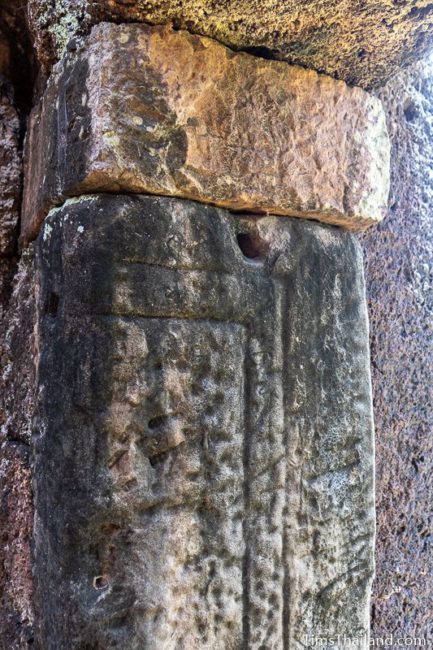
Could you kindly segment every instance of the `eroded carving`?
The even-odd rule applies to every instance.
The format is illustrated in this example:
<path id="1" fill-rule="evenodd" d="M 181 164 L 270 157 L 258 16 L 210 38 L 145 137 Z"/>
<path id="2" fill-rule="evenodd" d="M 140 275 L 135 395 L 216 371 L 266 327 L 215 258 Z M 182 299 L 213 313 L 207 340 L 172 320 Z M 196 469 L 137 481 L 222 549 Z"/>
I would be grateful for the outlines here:
<path id="1" fill-rule="evenodd" d="M 367 607 L 372 568 L 373 510 L 370 388 L 361 259 L 353 236 L 333 228 L 286 218 L 233 218 L 221 209 L 167 198 L 90 196 L 51 212 L 40 238 L 40 393 L 36 463 L 36 561 L 39 585 L 40 637 L 45 647 L 140 648 L 284 649 L 304 647 L 305 634 L 343 634 L 367 627 Z M 52 615 L 48 595 L 57 588 L 64 594 L 64 620 Z"/>

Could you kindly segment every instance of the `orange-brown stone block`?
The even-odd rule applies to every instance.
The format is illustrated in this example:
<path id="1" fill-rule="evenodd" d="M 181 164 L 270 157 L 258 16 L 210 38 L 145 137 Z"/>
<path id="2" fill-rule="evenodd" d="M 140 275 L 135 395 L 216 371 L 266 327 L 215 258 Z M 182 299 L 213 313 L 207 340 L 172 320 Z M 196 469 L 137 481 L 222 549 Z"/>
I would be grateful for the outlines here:
<path id="1" fill-rule="evenodd" d="M 23 239 L 33 239 L 48 209 L 71 196 L 95 192 L 136 192 L 183 197 L 238 210 L 312 218 L 353 229 L 362 229 L 381 220 L 388 194 L 389 166 L 389 144 L 381 102 L 358 88 L 351 88 L 324 75 L 246 54 L 237 54 L 213 40 L 165 28 L 140 25 L 115 25 L 103 23 L 94 28 L 83 50 L 66 56 L 52 77 L 43 100 L 33 115 L 28 143 L 28 162 L 23 223 Z"/>

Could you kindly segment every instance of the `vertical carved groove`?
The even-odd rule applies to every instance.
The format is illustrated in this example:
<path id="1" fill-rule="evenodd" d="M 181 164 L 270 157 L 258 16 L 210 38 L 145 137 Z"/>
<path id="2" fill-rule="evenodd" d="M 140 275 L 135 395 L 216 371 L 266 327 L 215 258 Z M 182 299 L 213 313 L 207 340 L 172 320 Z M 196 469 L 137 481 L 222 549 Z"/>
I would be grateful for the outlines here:
<path id="1" fill-rule="evenodd" d="M 250 637 L 250 616 L 249 612 L 250 602 L 250 548 L 249 544 L 250 532 L 250 466 L 251 424 L 251 408 L 250 401 L 251 385 L 249 380 L 250 374 L 249 370 L 250 340 L 250 329 L 247 325 L 246 331 L 247 335 L 244 359 L 244 430 L 243 463 L 244 483 L 243 487 L 244 511 L 243 529 L 244 543 L 243 574 L 242 578 L 243 582 L 243 610 L 242 631 L 243 635 L 242 644 L 242 650 L 248 650 Z"/>
<path id="2" fill-rule="evenodd" d="M 289 356 L 289 336 L 290 328 L 288 314 L 289 299 L 288 298 L 288 280 L 286 277 L 284 285 L 282 281 L 280 281 L 282 299 L 282 313 L 287 316 L 285 326 L 281 328 L 281 346 L 283 351 L 282 366 L 282 382 L 283 398 L 284 420 L 284 428 L 283 443 L 285 451 L 285 485 L 284 490 L 285 500 L 283 512 L 283 528 L 282 551 L 283 575 L 283 596 L 282 619 L 282 650 L 289 650 L 290 636 L 289 637 L 290 623 L 290 573 L 287 559 L 289 551 L 288 530 L 288 500 L 289 486 L 288 479 L 287 462 L 289 451 L 289 437 L 288 408 L 287 399 L 288 395 L 287 384 L 290 369 Z"/>

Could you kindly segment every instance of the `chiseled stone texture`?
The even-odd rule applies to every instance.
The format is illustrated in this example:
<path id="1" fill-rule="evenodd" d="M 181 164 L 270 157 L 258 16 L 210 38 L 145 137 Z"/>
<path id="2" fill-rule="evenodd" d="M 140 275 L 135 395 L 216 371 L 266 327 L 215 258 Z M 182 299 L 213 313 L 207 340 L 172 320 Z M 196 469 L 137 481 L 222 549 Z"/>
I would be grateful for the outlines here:
<path id="1" fill-rule="evenodd" d="M 428 647 L 433 643 L 432 619 L 433 603 L 432 533 L 433 525 L 432 509 L 433 479 L 431 464 L 433 452 L 432 430 L 433 378 L 433 230 L 432 226 L 433 192 L 433 62 L 429 60 L 396 77 L 380 94 L 386 108 L 392 146 L 392 177 L 390 207 L 386 220 L 378 229 L 363 236 L 369 309 L 371 321 L 371 346 L 377 449 L 377 575 L 374 588 L 372 631 L 375 636 L 429 637 Z"/>
<path id="2" fill-rule="evenodd" d="M 101 195 L 72 199 L 51 212 L 39 237 L 39 375 L 35 446 L 35 559 L 38 641 L 45 650 L 82 648 L 256 650 L 305 648 L 305 634 L 345 635 L 367 630 L 374 533 L 372 418 L 366 310 L 360 247 L 352 234 L 330 226 L 282 217 L 234 216 L 219 208 L 173 198 Z"/>
<path id="3" fill-rule="evenodd" d="M 62 55 L 70 38 L 87 32 L 91 25 L 102 20 L 113 20 L 117 22 L 143 21 L 154 24 L 172 23 L 176 26 L 214 38 L 236 48 L 251 48 L 262 55 L 275 57 L 336 76 L 349 83 L 369 88 L 379 85 L 393 75 L 399 67 L 424 56 L 432 46 L 433 8 L 430 0 L 368 0 L 349 2 L 345 0 L 318 0 L 300 2 L 296 0 L 184 0 L 102 0 L 29 0 L 28 10 L 39 59 L 47 70 Z"/>
<path id="4" fill-rule="evenodd" d="M 166 28 L 106 23 L 96 26 L 82 51 L 67 56 L 52 77 L 42 102 L 33 115 L 28 142 L 28 167 L 23 220 L 24 238 L 34 237 L 47 210 L 68 196 L 96 192 L 140 192 L 184 197 L 240 210 L 301 216 L 360 230 L 379 221 L 386 207 L 389 181 L 389 142 L 381 103 L 358 88 L 351 88 L 324 75 L 245 54 L 236 54 L 213 40 Z"/>

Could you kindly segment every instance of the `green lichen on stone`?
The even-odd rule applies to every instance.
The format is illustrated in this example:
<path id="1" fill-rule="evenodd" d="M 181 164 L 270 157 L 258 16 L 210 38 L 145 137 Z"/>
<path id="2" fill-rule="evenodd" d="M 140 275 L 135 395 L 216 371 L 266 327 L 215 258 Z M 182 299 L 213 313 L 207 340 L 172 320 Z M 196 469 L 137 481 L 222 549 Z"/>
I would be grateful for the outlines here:
<path id="1" fill-rule="evenodd" d="M 54 56 L 56 60 L 61 59 L 71 38 L 80 33 L 86 31 L 86 28 L 89 23 L 91 16 L 88 10 L 89 4 L 87 0 L 53 0 L 42 4 L 34 2 L 29 4 L 29 15 L 36 37 L 40 34 L 45 32 L 49 34 L 49 40 L 52 45 L 52 52 L 50 52 L 50 59 Z M 45 63 L 44 58 L 42 58 L 42 63 Z"/>

